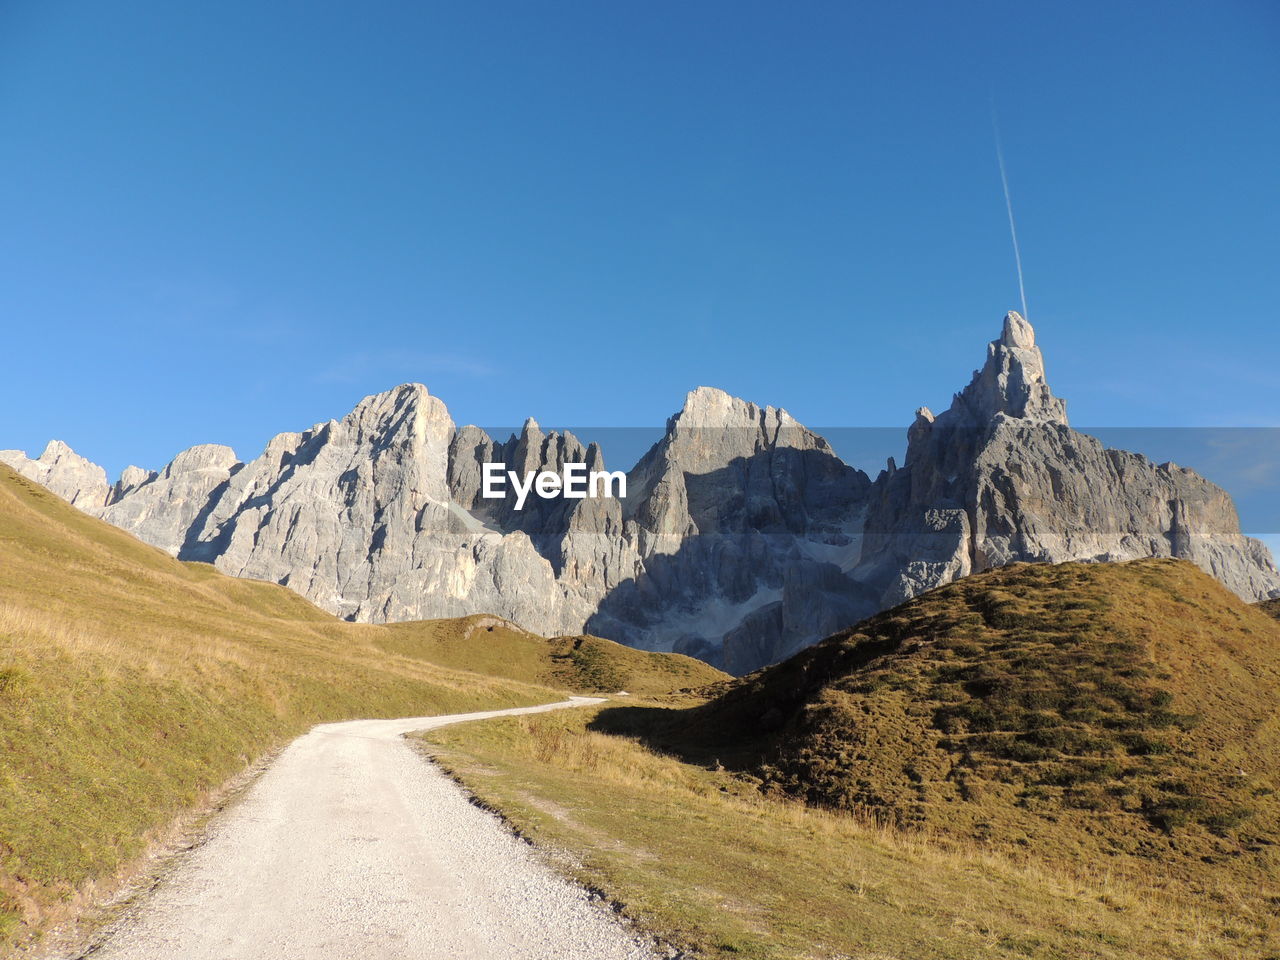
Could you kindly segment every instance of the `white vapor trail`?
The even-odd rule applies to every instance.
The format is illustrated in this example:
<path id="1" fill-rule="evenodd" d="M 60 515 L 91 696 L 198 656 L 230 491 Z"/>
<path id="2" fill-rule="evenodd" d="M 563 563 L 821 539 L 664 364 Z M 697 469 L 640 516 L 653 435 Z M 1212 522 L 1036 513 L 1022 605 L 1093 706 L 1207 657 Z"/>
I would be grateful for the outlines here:
<path id="1" fill-rule="evenodd" d="M 991 109 L 991 116 L 997 157 L 1006 206 L 1012 242 L 1014 250 L 1023 317 L 1029 320 L 1020 250 L 1016 229 L 1001 140 L 995 108 L 993 103 Z"/>

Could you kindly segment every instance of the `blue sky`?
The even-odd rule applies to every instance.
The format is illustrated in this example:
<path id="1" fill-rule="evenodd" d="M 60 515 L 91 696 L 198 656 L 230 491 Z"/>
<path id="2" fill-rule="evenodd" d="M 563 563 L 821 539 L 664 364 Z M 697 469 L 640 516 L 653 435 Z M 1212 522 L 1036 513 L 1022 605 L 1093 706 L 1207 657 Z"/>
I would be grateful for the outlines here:
<path id="1" fill-rule="evenodd" d="M 989 101 L 998 108 L 1030 299 L 1053 385 L 1078 425 L 1279 427 L 1276 263 L 1280 263 L 1280 7 L 1270 0 L 1194 2 L 643 3 L 137 2 L 103 3 L 0 1 L 0 306 L 7 354 L 0 386 L 0 445 L 37 452 L 54 436 L 115 472 L 129 462 L 156 467 L 193 442 L 224 442 L 252 457 L 272 434 L 343 414 L 363 395 L 416 379 L 443 398 L 459 422 L 660 425 L 700 383 L 780 406 L 812 426 L 906 426 L 916 405 L 944 408 L 980 359 L 1018 293 L 992 141 Z"/>

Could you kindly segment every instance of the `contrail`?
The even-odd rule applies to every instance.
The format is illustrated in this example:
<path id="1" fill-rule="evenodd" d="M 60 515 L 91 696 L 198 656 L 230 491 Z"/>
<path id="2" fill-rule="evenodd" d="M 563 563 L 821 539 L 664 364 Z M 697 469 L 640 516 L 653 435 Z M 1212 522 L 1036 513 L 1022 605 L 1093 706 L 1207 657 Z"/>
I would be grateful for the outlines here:
<path id="1" fill-rule="evenodd" d="M 1019 243 L 1017 235 L 1000 135 L 994 103 L 991 103 L 991 114 L 996 151 L 1003 190 L 1005 199 L 1012 242 L 1015 254 L 1015 258 L 1022 309 L 1022 317 L 1029 320 Z"/>

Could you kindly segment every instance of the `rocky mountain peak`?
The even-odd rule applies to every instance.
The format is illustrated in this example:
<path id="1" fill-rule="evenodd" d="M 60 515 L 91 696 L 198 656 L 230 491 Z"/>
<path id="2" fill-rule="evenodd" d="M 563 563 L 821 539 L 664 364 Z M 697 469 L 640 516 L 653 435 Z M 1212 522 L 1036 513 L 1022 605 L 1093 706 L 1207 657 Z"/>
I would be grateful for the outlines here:
<path id="1" fill-rule="evenodd" d="M 52 439 L 47 444 L 38 461 L 42 463 L 53 464 L 64 458 L 73 458 L 82 459 L 65 443 L 56 439 Z"/>
<path id="2" fill-rule="evenodd" d="M 740 421 L 744 418 L 751 419 L 751 411 L 759 409 L 754 405 L 734 397 L 719 388 L 700 386 L 687 393 L 681 408 L 673 419 L 690 426 L 712 425 L 717 426 L 727 425 L 735 420 Z"/>
<path id="3" fill-rule="evenodd" d="M 406 492 L 406 502 L 419 506 L 425 500 L 443 503 L 449 500 L 448 477 L 450 446 L 455 434 L 455 425 L 444 403 L 419 383 L 405 383 L 387 391 L 364 398 L 341 422 L 315 426 L 302 440 L 308 454 L 299 453 L 299 460 L 319 456 L 322 450 L 330 462 L 348 461 L 352 473 L 377 502 L 390 502 Z"/>
<path id="4" fill-rule="evenodd" d="M 39 458 L 32 460 L 21 450 L 0 450 L 0 461 L 7 464 L 20 474 L 42 485 L 85 512 L 94 512 L 106 504 L 111 494 L 111 487 L 102 468 L 74 452 L 68 445 L 58 440 L 51 440 Z"/>
<path id="5" fill-rule="evenodd" d="M 1049 423 L 1067 424 L 1065 401 L 1054 396 L 1046 381 L 1043 356 L 1036 345 L 1034 327 L 1014 310 L 1005 315 L 1001 337 L 988 344 L 987 359 L 983 369 L 975 372 L 973 380 L 956 398 L 951 409 L 970 426 L 981 426 L 1001 413 L 1011 417 Z"/>
<path id="6" fill-rule="evenodd" d="M 110 499 L 112 503 L 133 492 L 145 484 L 155 479 L 159 475 L 155 472 L 134 465 L 130 465 L 125 467 L 113 488 Z"/>
<path id="7" fill-rule="evenodd" d="M 721 468 L 733 459 L 753 456 L 758 453 L 780 447 L 804 449 L 830 450 L 826 440 L 797 422 L 785 409 L 758 405 L 735 397 L 720 389 L 702 386 L 688 393 L 681 411 L 669 420 L 665 440 L 666 453 L 686 471 L 698 473 Z"/>
<path id="8" fill-rule="evenodd" d="M 1099 440 L 1069 429 L 1064 402 L 1050 391 L 1032 326 L 1012 310 L 1006 315 L 1000 338 L 989 343 L 986 363 L 946 412 L 935 418 L 922 407 L 909 431 L 906 468 L 886 476 L 868 514 L 860 579 L 882 591 L 877 606 L 886 607 L 969 573 L 1020 561 L 1119 561 L 1148 556 L 1174 556 L 1193 561 L 1251 600 L 1280 591 L 1280 575 L 1262 545 L 1241 535 L 1235 509 L 1226 493 L 1192 472 L 1154 464 L 1140 455 L 1107 449 Z"/>
<path id="9" fill-rule="evenodd" d="M 1034 329 L 1028 321 L 1015 311 L 1009 311 L 1004 318 L 1001 341 L 1005 346 L 1024 349 L 1030 349 L 1035 347 L 1035 336 Z"/>
<path id="10" fill-rule="evenodd" d="M 231 447 L 219 444 L 202 444 L 187 449 L 179 453 L 165 468 L 163 473 L 166 478 L 179 474 L 205 470 L 210 470 L 226 474 L 240 462 L 234 451 Z M 131 474 L 130 479 L 136 479 L 136 474 Z"/>
<path id="11" fill-rule="evenodd" d="M 430 394 L 422 383 L 406 383 L 384 392 L 364 397 L 339 425 L 355 444 L 372 443 L 376 445 L 385 445 L 400 440 L 422 445 L 431 441 L 434 447 L 442 442 L 446 448 L 454 432 L 454 424 L 444 403 Z"/>

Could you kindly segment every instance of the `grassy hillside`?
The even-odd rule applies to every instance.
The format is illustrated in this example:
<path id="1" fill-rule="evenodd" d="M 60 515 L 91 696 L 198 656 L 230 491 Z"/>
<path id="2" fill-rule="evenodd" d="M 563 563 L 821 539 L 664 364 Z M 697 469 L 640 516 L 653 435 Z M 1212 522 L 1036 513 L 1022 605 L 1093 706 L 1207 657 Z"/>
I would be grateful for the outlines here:
<path id="1" fill-rule="evenodd" d="M 1234 872 L 1243 877 L 1280 877 L 1280 625 L 1186 562 L 1145 559 L 1127 564 L 1015 565 L 964 579 L 864 622 L 780 664 L 738 681 L 706 706 L 678 713 L 605 712 L 602 724 L 639 730 L 695 758 L 712 754 L 759 779 L 762 787 L 819 805 L 874 816 L 893 824 L 1034 849 L 1056 858 L 1115 854 L 1191 874 Z"/>
<path id="2" fill-rule="evenodd" d="M 88 884 L 106 881 L 143 850 L 157 831 L 255 758 L 319 721 L 356 717 L 407 716 L 530 704 L 558 699 L 565 690 L 594 691 L 623 677 L 646 694 L 662 694 L 720 676 L 683 658 L 655 658 L 591 640 L 585 666 L 566 654 L 573 641 L 551 643 L 514 628 L 474 630 L 474 619 L 379 627 L 341 622 L 277 585 L 228 578 L 206 565 L 184 564 L 85 514 L 0 466 L 0 946 L 59 916 Z"/>
<path id="3" fill-rule="evenodd" d="M 436 731 L 427 736 L 467 784 L 539 840 L 569 849 L 571 866 L 651 926 L 711 955 L 770 957 L 1271 958 L 1280 957 L 1280 625 L 1185 562 L 1152 560 L 1120 565 L 1021 565 L 970 577 L 860 624 L 781 664 L 725 685 L 719 698 L 693 709 L 606 705 L 596 715 L 504 721 Z"/>
<path id="4" fill-rule="evenodd" d="M 1275 619 L 1280 620 L 1280 597 L 1257 604 L 1258 608 Z"/>
<path id="5" fill-rule="evenodd" d="M 728 680 L 728 675 L 697 659 L 680 655 L 640 651 L 595 636 L 568 636 L 549 639 L 530 633 L 498 617 L 479 615 L 456 620 L 391 624 L 380 627 L 374 642 L 387 652 L 428 660 L 439 665 L 482 672 L 487 675 L 536 682 L 580 692 L 606 694 L 624 693 L 641 699 L 676 701 L 687 698 L 687 692 Z"/>

